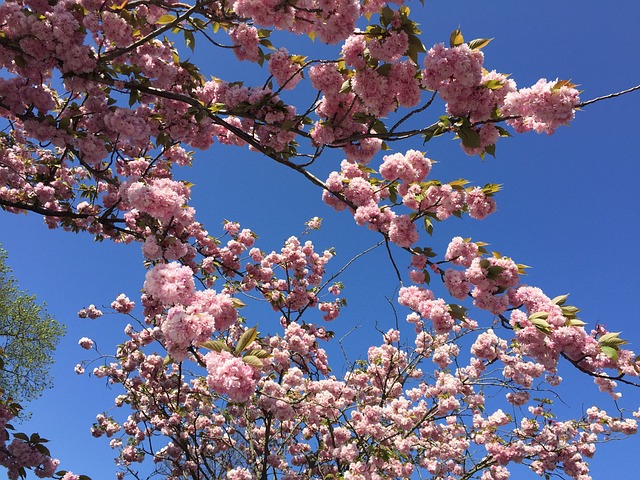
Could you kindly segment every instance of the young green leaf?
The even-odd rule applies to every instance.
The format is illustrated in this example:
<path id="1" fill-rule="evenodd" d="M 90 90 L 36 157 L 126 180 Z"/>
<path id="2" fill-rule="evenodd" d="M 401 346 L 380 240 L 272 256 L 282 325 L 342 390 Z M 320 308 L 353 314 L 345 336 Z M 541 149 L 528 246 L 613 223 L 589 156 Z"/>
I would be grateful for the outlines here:
<path id="1" fill-rule="evenodd" d="M 256 327 L 252 327 L 244 332 L 240 338 L 237 345 L 236 344 L 235 353 L 238 354 L 243 351 L 256 339 L 258 334 Z"/>

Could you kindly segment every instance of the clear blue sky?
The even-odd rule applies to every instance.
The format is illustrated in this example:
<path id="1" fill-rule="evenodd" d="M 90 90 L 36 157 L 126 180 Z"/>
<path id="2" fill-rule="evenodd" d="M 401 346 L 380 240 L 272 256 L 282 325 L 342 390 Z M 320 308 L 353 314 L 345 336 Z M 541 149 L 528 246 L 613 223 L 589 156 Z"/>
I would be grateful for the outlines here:
<path id="1" fill-rule="evenodd" d="M 499 212 L 483 222 L 453 219 L 438 225 L 431 243 L 439 253 L 454 234 L 488 242 L 502 253 L 531 266 L 528 282 L 542 287 L 550 296 L 571 292 L 571 303 L 582 308 L 581 318 L 591 325 L 599 322 L 631 341 L 631 347 L 640 353 L 639 315 L 636 303 L 640 300 L 640 257 L 635 250 L 640 233 L 637 181 L 640 177 L 636 112 L 640 111 L 640 91 L 624 97 L 594 104 L 579 112 L 571 127 L 559 129 L 553 137 L 529 134 L 499 141 L 496 159 L 467 157 L 449 137 L 427 143 L 428 156 L 438 161 L 431 176 L 446 181 L 464 177 L 480 185 L 489 182 L 505 184 L 497 199 Z M 89 236 L 48 230 L 37 215 L 12 215 L 0 214 L 0 243 L 9 251 L 9 263 L 21 285 L 47 304 L 49 312 L 67 325 L 68 333 L 59 346 L 54 369 L 55 387 L 29 406 L 34 419 L 18 428 L 52 439 L 50 447 L 66 469 L 90 475 L 95 480 L 114 478 L 113 454 L 104 439 L 93 440 L 88 431 L 96 415 L 109 408 L 117 392 L 102 381 L 74 375 L 73 366 L 88 355 L 76 345 L 83 335 L 96 339 L 103 353 L 112 353 L 127 319 L 111 314 L 94 321 L 77 319 L 75 312 L 91 303 L 107 306 L 121 291 L 137 301 L 144 274 L 139 245 L 95 244 Z M 531 86 L 539 77 L 569 79 L 579 84 L 585 100 L 640 84 L 640 55 L 636 52 L 640 5 L 630 0 L 612 3 L 591 1 L 485 2 L 424 2 L 409 2 L 415 19 L 421 23 L 425 46 L 448 41 L 449 32 L 460 25 L 466 38 L 496 37 L 485 50 L 485 67 L 512 74 L 519 86 Z M 297 176 L 253 152 L 216 146 L 197 155 L 193 170 L 180 173 L 195 184 L 192 205 L 213 234 L 224 218 L 235 220 L 258 233 L 262 250 L 277 249 L 288 236 L 301 233 L 305 221 L 315 215 L 325 218 L 323 230 L 312 237 L 318 248 L 336 247 L 338 254 L 329 271 L 336 271 L 354 254 L 379 240 L 366 229 L 356 227 L 347 213 L 337 214 L 320 202 L 320 193 Z M 393 317 L 385 297 L 393 297 L 396 286 L 389 262 L 376 266 L 376 252 L 350 269 L 344 279 L 349 306 L 331 326 L 339 337 L 355 327 L 376 319 L 383 330 L 392 327 Z M 593 479 L 637 478 L 638 437 L 601 447 L 591 463 Z M 613 411 L 613 405 L 587 378 L 567 377 L 561 391 L 564 400 L 578 413 L 596 402 Z M 228 62 L 208 58 L 202 70 L 227 80 L 239 80 Z M 350 355 L 365 355 L 371 328 L 363 328 L 349 336 Z M 331 152 L 318 167 L 321 173 L 336 169 L 341 157 Z M 640 391 L 625 390 L 623 402 L 631 407 L 640 406 Z M 423 147 L 420 139 L 397 145 L 397 151 Z M 303 38 L 299 43 L 308 55 L 321 48 Z M 428 124 L 442 112 L 431 110 L 423 121 Z M 256 76 L 254 84 L 262 84 L 267 75 Z M 261 325 L 277 319 L 259 318 Z M 532 473 L 517 478 L 536 478 Z"/>

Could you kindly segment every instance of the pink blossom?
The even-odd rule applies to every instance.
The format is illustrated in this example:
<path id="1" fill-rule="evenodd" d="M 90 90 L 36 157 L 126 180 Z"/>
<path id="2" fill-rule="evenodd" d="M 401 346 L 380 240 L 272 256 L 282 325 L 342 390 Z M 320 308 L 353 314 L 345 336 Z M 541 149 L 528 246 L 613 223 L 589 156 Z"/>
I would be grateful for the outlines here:
<path id="1" fill-rule="evenodd" d="M 481 83 L 482 75 L 483 53 L 478 50 L 472 50 L 465 44 L 452 48 L 445 48 L 443 44 L 437 44 L 428 51 L 424 61 L 423 80 L 423 85 L 430 90 L 438 90 L 449 87 L 453 85 L 460 85 L 466 87 L 475 87 Z"/>
<path id="2" fill-rule="evenodd" d="M 339 91 L 343 81 L 343 76 L 337 69 L 337 65 L 334 63 L 323 63 L 318 65 L 313 65 L 309 70 L 309 78 L 311 81 L 314 89 L 321 91 L 329 91 L 335 93 Z"/>
<path id="3" fill-rule="evenodd" d="M 81 318 L 86 318 L 95 319 L 101 317 L 103 314 L 103 312 L 95 307 L 95 305 L 91 304 L 88 308 L 82 309 L 78 312 L 78 317 Z"/>
<path id="4" fill-rule="evenodd" d="M 469 214 L 472 218 L 480 220 L 485 218 L 496 211 L 496 203 L 492 197 L 486 195 L 479 186 L 466 193 L 466 202 L 468 206 Z"/>
<path id="5" fill-rule="evenodd" d="M 469 282 L 467 281 L 464 273 L 453 269 L 446 269 L 444 276 L 444 280 L 445 286 L 449 291 L 453 297 L 462 300 L 466 298 L 470 292 L 471 286 Z"/>
<path id="6" fill-rule="evenodd" d="M 247 401 L 255 390 L 258 378 L 258 374 L 256 370 L 244 362 L 241 358 L 235 357 L 230 353 L 224 350 L 220 352 L 211 351 L 205 357 L 207 372 L 207 383 L 212 390 L 219 394 L 228 396 L 231 401 L 241 403 Z"/>
<path id="7" fill-rule="evenodd" d="M 169 305 L 188 302 L 194 294 L 195 288 L 192 271 L 189 267 L 183 266 L 176 262 L 172 262 L 167 264 L 158 264 L 147 272 L 143 288 L 148 295 L 150 295 L 165 305 Z"/>
<path id="8" fill-rule="evenodd" d="M 557 127 L 568 124 L 574 117 L 574 110 L 579 103 L 579 92 L 573 87 L 559 81 L 549 82 L 545 79 L 541 79 L 532 87 L 509 93 L 505 98 L 502 115 L 507 116 L 515 115 L 521 117 L 507 121 L 519 132 L 523 132 L 533 130 L 540 133 L 552 134 Z"/>
<path id="9" fill-rule="evenodd" d="M 185 184 L 168 179 L 155 179 L 146 183 L 140 182 L 135 182 L 127 186 L 124 191 L 124 195 L 131 207 L 146 213 L 159 220 L 167 222 L 182 215 L 183 207 L 190 195 L 189 189 Z"/>
<path id="10" fill-rule="evenodd" d="M 124 314 L 130 313 L 133 309 L 135 305 L 125 294 L 119 294 L 116 300 L 111 303 L 111 307 L 119 313 Z"/>
<path id="11" fill-rule="evenodd" d="M 284 48 L 282 48 L 270 54 L 268 65 L 269 71 L 278 83 L 283 89 L 293 89 L 302 78 L 302 70 L 300 65 L 292 61 L 288 54 L 288 51 Z"/>
<path id="12" fill-rule="evenodd" d="M 79 480 L 81 476 L 73 474 L 73 472 L 67 471 L 61 478 L 60 480 Z"/>
<path id="13" fill-rule="evenodd" d="M 88 350 L 92 348 L 94 344 L 94 342 L 90 339 L 86 337 L 82 337 L 78 342 L 79 345 L 84 349 Z"/>
<path id="14" fill-rule="evenodd" d="M 345 63 L 357 69 L 363 68 L 365 66 L 364 53 L 366 46 L 365 38 L 361 35 L 354 34 L 347 38 L 342 48 L 342 53 Z"/>
<path id="15" fill-rule="evenodd" d="M 422 153 L 415 150 L 408 150 L 405 155 L 398 153 L 391 155 L 386 155 L 383 159 L 383 163 L 380 168 L 380 173 L 383 178 L 390 181 L 396 180 L 400 180 L 406 183 L 420 182 L 424 180 L 428 174 L 431 168 L 431 161 L 425 157 Z"/>
<path id="16" fill-rule="evenodd" d="M 403 31 L 391 31 L 381 40 L 377 38 L 368 41 L 367 46 L 372 57 L 385 62 L 393 62 L 397 60 L 406 53 L 409 46 L 409 41 L 407 33 Z"/>
<path id="17" fill-rule="evenodd" d="M 411 220 L 410 215 L 401 215 L 393 218 L 391 221 L 389 229 L 389 236 L 390 240 L 399 246 L 404 248 L 408 248 L 417 242 L 419 238 L 416 226 Z"/>
<path id="18" fill-rule="evenodd" d="M 170 308 L 166 317 L 161 324 L 161 330 L 165 337 L 165 345 L 170 355 L 177 361 L 183 361 L 187 356 L 187 349 L 195 339 L 201 336 L 208 338 L 212 331 L 212 327 L 196 315 L 190 315 L 180 306 Z"/>
<path id="19" fill-rule="evenodd" d="M 313 218 L 306 222 L 307 227 L 312 230 L 319 230 L 321 227 L 322 222 L 322 218 L 318 217 L 313 217 Z"/>
<path id="20" fill-rule="evenodd" d="M 188 308 L 188 312 L 199 316 L 209 322 L 216 331 L 224 331 L 236 322 L 238 318 L 238 312 L 235 307 L 233 299 L 231 296 L 225 293 L 216 293 L 214 290 L 208 289 L 203 291 L 199 291 L 195 293 Z M 198 341 L 204 341 L 204 339 Z"/>
<path id="21" fill-rule="evenodd" d="M 452 262 L 455 265 L 459 265 L 467 267 L 470 267 L 473 261 L 478 255 L 478 246 L 472 242 L 463 240 L 462 237 L 454 237 L 449 244 L 445 255 L 445 259 Z"/>
<path id="22" fill-rule="evenodd" d="M 234 48 L 234 53 L 239 60 L 246 60 L 254 62 L 257 62 L 260 56 L 259 41 L 258 30 L 254 27 L 248 25 L 244 23 L 241 23 L 230 30 L 229 35 L 236 48 Z"/>

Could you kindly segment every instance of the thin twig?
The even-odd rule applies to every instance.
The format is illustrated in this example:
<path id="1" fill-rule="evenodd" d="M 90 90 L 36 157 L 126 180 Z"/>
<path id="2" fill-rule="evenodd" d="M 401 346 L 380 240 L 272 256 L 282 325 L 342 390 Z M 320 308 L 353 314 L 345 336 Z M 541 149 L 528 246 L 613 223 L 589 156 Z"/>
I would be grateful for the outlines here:
<path id="1" fill-rule="evenodd" d="M 603 100 L 614 98 L 622 95 L 627 94 L 640 89 L 640 84 L 630 88 L 622 91 L 602 96 L 583 102 L 579 103 L 575 108 L 581 108 L 587 105 Z"/>

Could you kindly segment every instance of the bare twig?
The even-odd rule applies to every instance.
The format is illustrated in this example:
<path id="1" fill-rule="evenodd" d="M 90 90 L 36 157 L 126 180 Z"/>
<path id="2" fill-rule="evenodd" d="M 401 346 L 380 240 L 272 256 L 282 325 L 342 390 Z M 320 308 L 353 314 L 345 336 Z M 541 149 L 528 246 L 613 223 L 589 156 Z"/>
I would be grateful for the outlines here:
<path id="1" fill-rule="evenodd" d="M 579 103 L 575 108 L 581 108 L 587 105 L 592 104 L 599 101 L 613 98 L 630 93 L 637 90 L 640 90 L 640 84 L 630 88 L 622 91 L 602 96 Z"/>

